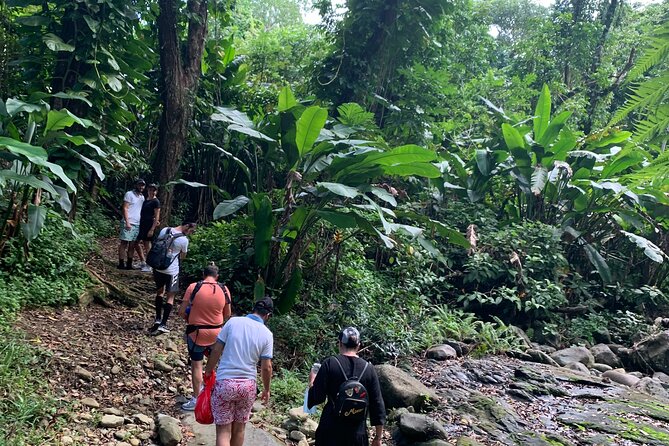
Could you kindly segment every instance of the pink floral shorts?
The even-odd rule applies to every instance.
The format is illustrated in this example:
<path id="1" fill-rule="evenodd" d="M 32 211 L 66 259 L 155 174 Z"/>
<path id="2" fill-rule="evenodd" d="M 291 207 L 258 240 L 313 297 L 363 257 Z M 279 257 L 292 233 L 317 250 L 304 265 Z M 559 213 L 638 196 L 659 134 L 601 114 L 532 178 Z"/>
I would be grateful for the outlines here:
<path id="1" fill-rule="evenodd" d="M 256 381 L 251 379 L 225 379 L 221 380 L 217 380 L 212 395 L 211 406 L 214 419 L 216 425 L 225 425 L 233 422 L 244 423 L 248 422 L 254 401 L 255 403 L 257 391 L 256 386 Z"/>

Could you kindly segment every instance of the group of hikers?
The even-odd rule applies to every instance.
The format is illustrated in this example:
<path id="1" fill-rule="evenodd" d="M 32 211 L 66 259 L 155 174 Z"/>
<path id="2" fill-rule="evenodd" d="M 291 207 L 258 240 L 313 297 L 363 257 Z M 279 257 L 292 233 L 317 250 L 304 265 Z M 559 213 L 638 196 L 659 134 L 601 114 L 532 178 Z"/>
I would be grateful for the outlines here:
<path id="1" fill-rule="evenodd" d="M 202 280 L 190 284 L 185 290 L 178 314 L 186 321 L 185 341 L 191 367 L 192 397 L 180 407 L 188 412 L 194 410 L 204 382 L 215 373 L 215 383 L 211 396 L 211 409 L 216 427 L 216 446 L 243 446 L 246 426 L 258 394 L 257 376 L 259 362 L 262 387 L 260 398 L 265 405 L 269 402 L 272 375 L 273 335 L 266 325 L 274 310 L 273 299 L 267 296 L 257 301 L 249 315 L 232 317 L 232 299 L 229 289 L 219 282 L 218 268 L 213 262 L 203 268 Z M 310 409 L 325 402 L 316 434 L 316 446 L 369 446 L 367 417 L 375 429 L 371 445 L 380 446 L 385 418 L 385 408 L 377 375 L 373 366 L 358 356 L 361 343 L 359 330 L 349 326 L 338 333 L 337 343 L 340 354 L 326 358 L 311 369 L 304 406 Z M 149 330 L 152 336 L 170 332 L 167 325 L 179 287 L 180 263 L 188 252 L 188 236 L 196 230 L 196 221 L 184 220 L 180 226 L 164 228 L 155 234 L 160 224 L 160 203 L 156 197 L 158 187 L 139 179 L 124 196 L 118 253 L 120 269 L 133 269 L 134 253 L 138 255 L 140 263 L 137 267 L 145 272 L 152 272 L 156 287 L 154 323 Z M 207 364 L 203 369 L 204 357 L 208 356 Z"/>

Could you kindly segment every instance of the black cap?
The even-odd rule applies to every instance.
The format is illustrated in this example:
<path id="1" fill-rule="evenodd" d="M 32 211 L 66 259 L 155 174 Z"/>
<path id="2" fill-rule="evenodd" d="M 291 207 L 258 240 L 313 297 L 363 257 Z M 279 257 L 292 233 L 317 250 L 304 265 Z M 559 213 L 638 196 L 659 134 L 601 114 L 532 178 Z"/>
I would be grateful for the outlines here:
<path id="1" fill-rule="evenodd" d="M 141 178 L 138 178 L 135 182 L 135 184 L 146 184 L 145 180 Z"/>
<path id="2" fill-rule="evenodd" d="M 257 301 L 254 305 L 253 311 L 260 314 L 268 314 L 273 312 L 274 307 L 273 302 L 271 297 L 267 296 Z"/>
<path id="3" fill-rule="evenodd" d="M 158 187 L 156 183 L 149 183 L 147 187 L 148 188 L 158 189 Z"/>

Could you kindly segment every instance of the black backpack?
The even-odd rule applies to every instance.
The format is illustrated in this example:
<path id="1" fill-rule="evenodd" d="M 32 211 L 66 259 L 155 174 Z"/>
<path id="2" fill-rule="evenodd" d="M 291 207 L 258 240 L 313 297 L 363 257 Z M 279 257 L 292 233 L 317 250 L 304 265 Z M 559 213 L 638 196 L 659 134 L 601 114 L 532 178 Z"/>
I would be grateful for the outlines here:
<path id="1" fill-rule="evenodd" d="M 359 381 L 364 374 L 369 364 L 367 361 L 359 377 L 355 376 L 348 377 L 338 359 L 334 357 L 346 380 L 340 385 L 334 401 L 334 406 L 335 412 L 341 419 L 349 421 L 360 421 L 365 419 L 367 414 L 367 409 L 369 405 L 369 399 L 367 390 L 363 384 Z"/>
<path id="2" fill-rule="evenodd" d="M 185 236 L 183 233 L 175 234 L 172 233 L 172 228 L 169 228 L 164 235 L 157 237 L 146 257 L 146 263 L 153 268 L 157 270 L 165 270 L 171 265 L 178 256 L 170 257 L 169 252 L 173 243 L 177 238 Z"/>

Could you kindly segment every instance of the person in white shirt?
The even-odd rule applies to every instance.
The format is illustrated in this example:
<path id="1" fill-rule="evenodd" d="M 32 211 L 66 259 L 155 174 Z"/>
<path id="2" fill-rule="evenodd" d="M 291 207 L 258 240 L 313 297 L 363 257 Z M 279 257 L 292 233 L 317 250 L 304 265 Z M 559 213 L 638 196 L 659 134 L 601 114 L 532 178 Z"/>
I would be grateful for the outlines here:
<path id="1" fill-rule="evenodd" d="M 156 293 L 155 305 L 156 315 L 155 322 L 150 331 L 152 335 L 156 335 L 169 332 L 167 322 L 173 307 L 174 298 L 179 289 L 179 283 L 180 261 L 184 259 L 187 253 L 189 242 L 187 236 L 193 233 L 197 224 L 189 220 L 184 220 L 181 225 L 173 228 L 166 227 L 161 230 L 158 236 L 157 240 L 166 237 L 172 237 L 167 254 L 171 259 L 171 262 L 167 268 L 163 270 L 154 269 L 153 275 L 157 290 Z M 163 302 L 165 294 L 167 298 L 167 302 Z"/>
<path id="2" fill-rule="evenodd" d="M 122 219 L 120 223 L 120 242 L 118 250 L 118 257 L 119 259 L 118 268 L 132 270 L 132 264 L 133 254 L 136 245 L 139 232 L 139 228 L 142 205 L 145 199 L 143 193 L 146 184 L 143 179 L 139 179 L 135 182 L 133 191 L 126 192 L 122 207 Z"/>
<path id="3" fill-rule="evenodd" d="M 263 385 L 261 399 L 264 404 L 269 403 L 272 372 L 273 334 L 265 325 L 273 311 L 273 303 L 271 297 L 265 297 L 255 303 L 252 314 L 242 317 L 230 318 L 219 333 L 205 370 L 205 377 L 210 376 L 217 365 L 216 382 L 211 398 L 211 407 L 216 427 L 216 446 L 242 446 L 244 442 L 245 425 L 249 420 L 252 407 L 256 399 L 257 364 L 260 360 L 260 372 Z"/>

